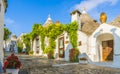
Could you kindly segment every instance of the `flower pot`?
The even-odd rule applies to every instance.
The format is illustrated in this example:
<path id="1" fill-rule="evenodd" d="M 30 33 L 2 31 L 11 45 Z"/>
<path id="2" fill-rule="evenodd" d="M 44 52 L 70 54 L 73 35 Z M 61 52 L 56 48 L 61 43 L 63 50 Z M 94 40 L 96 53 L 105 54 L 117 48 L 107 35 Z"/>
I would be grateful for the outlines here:
<path id="1" fill-rule="evenodd" d="M 18 74 L 19 70 L 20 69 L 6 69 L 6 73 L 17 74 Z"/>
<path id="2" fill-rule="evenodd" d="M 87 64 L 89 62 L 86 60 L 79 60 L 79 63 L 82 64 Z"/>

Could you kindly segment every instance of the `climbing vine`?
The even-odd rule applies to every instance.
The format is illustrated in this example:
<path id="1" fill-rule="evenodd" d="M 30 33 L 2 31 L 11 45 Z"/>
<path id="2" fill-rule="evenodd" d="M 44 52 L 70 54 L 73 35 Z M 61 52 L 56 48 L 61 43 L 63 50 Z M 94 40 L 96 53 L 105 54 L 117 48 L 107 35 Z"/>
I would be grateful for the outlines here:
<path id="1" fill-rule="evenodd" d="M 77 49 L 77 38 L 78 40 L 77 35 L 78 24 L 75 22 L 73 22 L 67 25 L 65 25 L 65 30 L 69 33 L 70 39 L 70 41 L 73 46 L 73 48 Z"/>
<path id="2" fill-rule="evenodd" d="M 23 40 L 22 44 L 25 43 L 26 47 L 26 53 L 28 53 L 29 52 L 31 48 L 30 49 L 31 43 L 30 45 L 31 34 L 29 33 L 24 35 L 23 34 L 22 39 Z"/>
<path id="3" fill-rule="evenodd" d="M 49 54 L 50 53 L 54 54 L 54 50 L 56 46 L 56 44 L 55 40 L 56 40 L 58 36 L 60 36 L 63 32 L 64 31 L 68 32 L 68 33 L 70 37 L 70 41 L 73 46 L 73 48 L 77 49 L 77 34 L 78 24 L 75 22 L 73 22 L 69 24 L 60 24 L 59 26 L 55 24 L 50 25 L 46 27 L 44 27 L 40 24 L 34 24 L 32 30 L 32 32 L 30 33 L 32 37 L 32 39 L 33 39 L 38 36 L 40 36 L 41 45 L 42 49 L 44 52 Z M 49 40 L 49 44 L 46 48 L 44 42 L 45 38 L 46 36 Z"/>

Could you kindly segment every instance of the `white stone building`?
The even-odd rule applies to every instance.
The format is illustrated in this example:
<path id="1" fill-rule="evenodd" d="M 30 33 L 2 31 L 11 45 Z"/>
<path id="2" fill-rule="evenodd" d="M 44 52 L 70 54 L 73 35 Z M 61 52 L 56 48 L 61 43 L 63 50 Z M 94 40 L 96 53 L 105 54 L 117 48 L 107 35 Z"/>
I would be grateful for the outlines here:
<path id="1" fill-rule="evenodd" d="M 42 37 L 38 36 L 33 40 L 33 47 L 34 55 L 43 55 L 43 51 L 42 50 L 40 38 Z M 43 27 L 46 27 L 52 24 L 53 24 L 53 22 L 50 16 L 50 14 L 47 19 L 43 25 Z M 49 44 L 49 40 L 46 36 L 45 38 L 45 42 L 44 40 L 45 46 L 46 48 Z"/>
<path id="2" fill-rule="evenodd" d="M 7 41 L 6 39 L 5 51 L 18 53 L 17 40 L 17 36 L 16 35 L 12 35 Z"/>
<path id="3" fill-rule="evenodd" d="M 42 55 L 43 53 L 41 46 L 40 36 L 38 36 L 34 39 L 33 44 L 33 49 L 34 53 L 32 54 L 37 55 Z"/>
<path id="4" fill-rule="evenodd" d="M 119 46 L 120 42 L 120 16 L 115 19 L 115 20 L 110 23 L 104 23 L 100 24 L 95 20 L 89 16 L 85 10 L 82 11 L 82 13 L 77 10 L 76 10 L 71 13 L 71 22 L 76 21 L 77 21 L 79 25 L 77 33 L 78 35 L 78 42 L 77 40 L 78 45 L 77 47 L 82 55 L 82 53 L 85 53 L 92 62 L 109 62 L 113 63 L 111 65 L 120 67 L 120 49 L 119 51 L 120 45 Z M 65 31 L 56 39 L 56 46 L 55 53 L 54 55 L 56 59 L 62 59 L 68 61 L 69 61 L 69 51 L 72 47 L 73 48 L 70 42 L 69 34 Z M 47 41 L 47 42 L 44 43 L 47 45 L 49 41 L 48 42 L 47 38 L 44 40 Z M 51 18 L 47 18 L 50 19 L 52 22 Z M 40 37 L 38 37 L 39 39 L 40 42 Z M 34 47 L 36 45 L 35 43 Z"/>
<path id="5" fill-rule="evenodd" d="M 4 16 L 7 6 L 7 0 L 0 0 L 0 62 L 4 63 L 3 62 L 4 55 L 3 50 L 3 42 L 4 28 Z"/>
<path id="6" fill-rule="evenodd" d="M 71 13 L 72 20 L 70 21 L 77 21 L 79 24 L 79 29 L 77 33 L 78 35 L 78 48 L 81 53 L 82 55 L 82 53 L 86 53 L 89 58 L 92 62 L 111 62 L 113 66 L 120 67 L 120 49 L 119 51 L 120 45 L 119 46 L 120 42 L 120 16 L 116 18 L 113 22 L 106 24 L 108 23 L 103 23 L 101 24 L 97 23 L 97 21 L 93 19 L 84 11 L 83 10 L 81 14 L 78 10 L 75 11 Z M 72 47 L 72 46 L 69 42 L 69 35 L 67 35 L 67 32 L 65 32 L 56 40 L 57 44 L 55 51 L 55 56 L 56 58 L 61 59 L 61 58 L 68 61 L 69 59 L 69 51 Z M 60 57 L 60 52 L 63 55 L 61 56 Z M 57 53 L 57 58 L 56 56 Z M 61 50 L 62 48 L 62 52 Z"/>

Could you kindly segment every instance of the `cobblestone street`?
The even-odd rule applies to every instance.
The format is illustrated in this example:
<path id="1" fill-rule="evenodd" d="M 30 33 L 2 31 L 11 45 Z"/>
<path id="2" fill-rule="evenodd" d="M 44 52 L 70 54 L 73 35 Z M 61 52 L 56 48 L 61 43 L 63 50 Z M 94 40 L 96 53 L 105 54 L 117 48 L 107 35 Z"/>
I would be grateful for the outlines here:
<path id="1" fill-rule="evenodd" d="M 120 69 L 114 68 L 105 67 L 92 65 L 90 64 L 84 64 L 74 63 L 62 61 L 56 60 L 52 60 L 42 57 L 39 56 L 39 57 L 24 55 L 18 55 L 18 56 L 21 61 L 23 65 L 21 69 L 20 70 L 19 74 L 120 74 Z"/>

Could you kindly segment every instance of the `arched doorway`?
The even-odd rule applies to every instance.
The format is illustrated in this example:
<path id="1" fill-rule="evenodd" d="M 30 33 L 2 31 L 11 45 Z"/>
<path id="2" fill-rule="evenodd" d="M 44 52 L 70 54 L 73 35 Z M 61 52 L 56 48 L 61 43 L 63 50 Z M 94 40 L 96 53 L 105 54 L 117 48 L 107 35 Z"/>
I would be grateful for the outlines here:
<path id="1" fill-rule="evenodd" d="M 104 62 L 113 61 L 114 47 L 114 38 L 112 34 L 106 33 L 104 34 L 102 34 L 97 37 L 97 41 L 98 53 L 99 60 Z"/>

